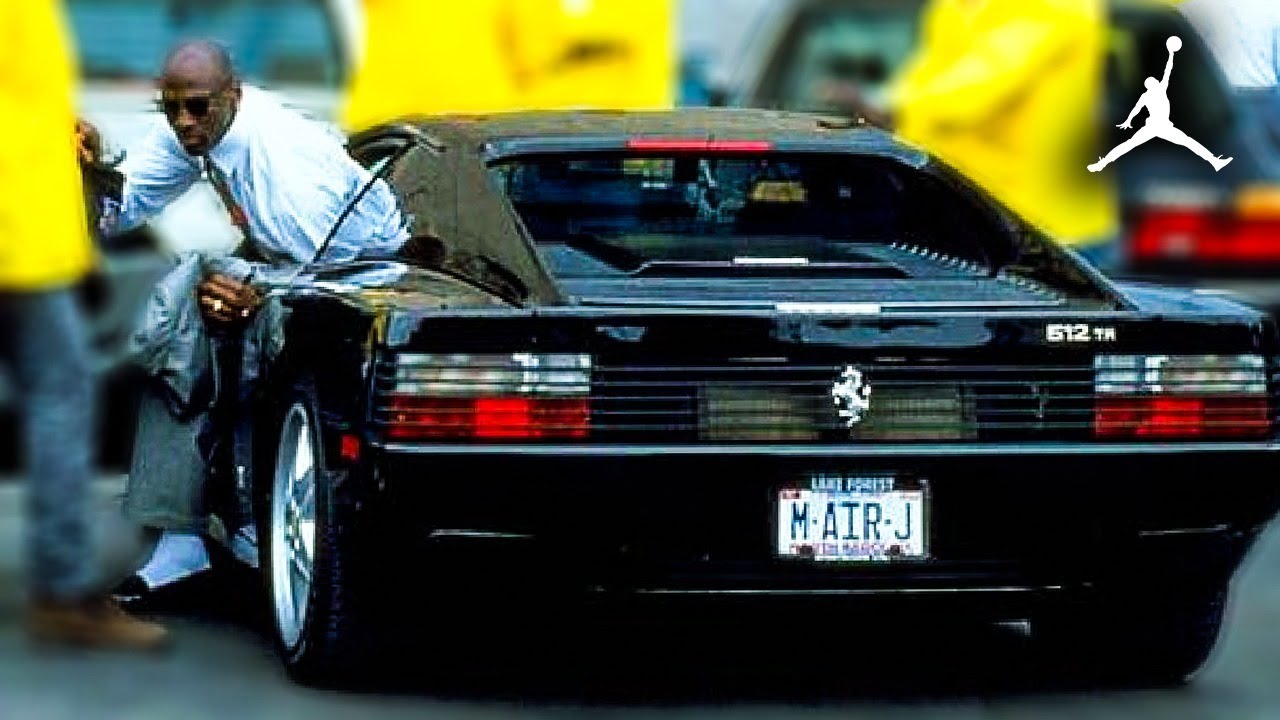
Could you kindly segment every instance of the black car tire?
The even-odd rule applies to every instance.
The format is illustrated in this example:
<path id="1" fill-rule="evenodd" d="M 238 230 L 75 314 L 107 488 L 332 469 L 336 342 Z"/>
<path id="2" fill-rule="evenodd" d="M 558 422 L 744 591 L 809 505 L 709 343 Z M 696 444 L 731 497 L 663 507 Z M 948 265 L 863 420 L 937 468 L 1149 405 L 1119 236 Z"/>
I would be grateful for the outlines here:
<path id="1" fill-rule="evenodd" d="M 1061 664 L 1074 676 L 1091 683 L 1137 687 L 1166 687 L 1184 684 L 1205 664 L 1216 644 L 1224 621 L 1228 591 L 1220 588 L 1191 593 L 1150 589 L 1108 593 L 1088 602 L 1055 608 L 1034 618 L 1032 626 L 1033 637 L 1056 664 Z"/>
<path id="2" fill-rule="evenodd" d="M 262 476 L 265 489 L 258 512 L 260 564 L 278 651 L 292 678 L 307 684 L 330 685 L 350 678 L 350 669 L 361 666 L 363 626 L 358 620 L 356 593 L 350 573 L 352 550 L 345 532 L 348 510 L 340 497 L 341 472 L 326 467 L 315 392 L 308 383 L 297 387 L 277 418 L 271 462 L 263 465 L 271 470 Z M 273 511 L 286 448 L 290 417 L 305 416 L 314 470 L 314 538 L 311 580 L 305 608 L 298 620 L 300 627 L 291 633 L 284 630 L 277 586 L 280 577 L 276 571 L 276 530 Z"/>

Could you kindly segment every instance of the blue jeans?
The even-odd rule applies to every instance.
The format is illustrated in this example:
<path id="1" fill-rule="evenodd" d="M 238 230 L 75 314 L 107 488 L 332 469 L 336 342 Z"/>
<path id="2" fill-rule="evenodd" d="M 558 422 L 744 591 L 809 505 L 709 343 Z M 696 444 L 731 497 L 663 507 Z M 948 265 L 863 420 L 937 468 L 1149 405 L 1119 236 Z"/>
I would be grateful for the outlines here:
<path id="1" fill-rule="evenodd" d="M 37 292 L 0 292 L 0 355 L 12 371 L 24 414 L 26 455 L 30 477 L 28 515 L 29 578 L 34 596 L 59 599 L 76 599 L 91 593 L 97 580 L 94 565 L 89 498 L 92 473 L 91 459 L 94 433 L 94 390 L 90 367 L 89 342 L 83 317 L 71 290 L 63 289 Z"/>

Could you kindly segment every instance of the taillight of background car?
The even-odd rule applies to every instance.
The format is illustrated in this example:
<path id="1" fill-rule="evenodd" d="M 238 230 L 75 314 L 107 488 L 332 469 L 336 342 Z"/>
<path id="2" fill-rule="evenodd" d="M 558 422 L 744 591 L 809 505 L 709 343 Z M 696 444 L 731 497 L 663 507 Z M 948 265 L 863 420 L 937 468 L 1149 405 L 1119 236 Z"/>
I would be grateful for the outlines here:
<path id="1" fill-rule="evenodd" d="M 1280 188 L 1272 186 L 1256 186 L 1240 190 L 1232 204 L 1226 207 L 1210 202 L 1199 203 L 1193 202 L 1149 206 L 1137 211 L 1129 252 L 1130 265 L 1140 268 L 1147 265 L 1187 264 L 1198 266 L 1238 266 L 1242 269 L 1256 269 L 1257 264 L 1280 266 Z"/>
<path id="2" fill-rule="evenodd" d="M 1267 367 L 1263 357 L 1256 355 L 1101 355 L 1095 358 L 1094 436 L 1104 439 L 1227 439 L 1262 438 L 1270 435 L 1272 413 L 1268 396 Z"/>
<path id="3" fill-rule="evenodd" d="M 505 354 L 401 354 L 396 358 L 393 383 L 383 392 L 378 414 L 388 440 L 413 441 L 436 439 L 510 440 L 515 439 L 580 439 L 588 436 L 590 423 L 590 390 L 592 363 L 590 355 L 513 353 Z"/>

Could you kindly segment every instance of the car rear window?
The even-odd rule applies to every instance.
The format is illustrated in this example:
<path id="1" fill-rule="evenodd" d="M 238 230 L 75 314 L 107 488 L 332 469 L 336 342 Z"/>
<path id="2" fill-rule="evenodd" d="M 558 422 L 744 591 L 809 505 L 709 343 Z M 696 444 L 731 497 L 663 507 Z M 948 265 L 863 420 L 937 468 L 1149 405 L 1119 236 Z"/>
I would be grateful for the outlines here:
<path id="1" fill-rule="evenodd" d="M 195 37 L 211 37 L 227 45 L 242 75 L 255 82 L 273 85 L 314 85 L 337 87 L 343 71 L 334 17 L 323 0 L 68 0 L 67 6 L 85 77 L 91 80 L 147 81 L 156 76 L 166 53 L 179 40 Z"/>
<path id="2" fill-rule="evenodd" d="M 495 164 L 492 174 L 538 244 L 554 274 L 637 272 L 650 263 L 857 263 L 867 247 L 919 247 L 936 254 L 987 266 L 993 236 L 1005 233 L 993 212 L 962 191 L 925 172 L 886 158 L 833 154 L 688 154 L 642 156 L 603 154 L 536 156 Z"/>

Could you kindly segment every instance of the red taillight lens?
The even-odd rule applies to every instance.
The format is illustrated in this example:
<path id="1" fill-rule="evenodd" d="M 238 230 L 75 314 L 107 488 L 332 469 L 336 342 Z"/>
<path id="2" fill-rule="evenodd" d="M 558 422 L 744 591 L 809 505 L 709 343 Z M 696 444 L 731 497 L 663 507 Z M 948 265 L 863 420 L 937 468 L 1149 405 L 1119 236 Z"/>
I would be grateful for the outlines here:
<path id="1" fill-rule="evenodd" d="M 592 357 L 579 354 L 428 354 L 406 353 L 396 356 L 393 376 L 383 375 L 384 388 L 376 414 L 390 441 L 411 441 L 438 439 L 515 440 L 546 439 L 583 439 L 589 436 Z"/>
<path id="2" fill-rule="evenodd" d="M 388 439 L 400 441 L 467 438 L 486 439 L 583 439 L 589 435 L 590 404 L 587 398 L 431 398 L 392 396 L 389 404 L 390 414 L 387 430 Z"/>
<path id="3" fill-rule="evenodd" d="M 1209 397 L 1103 396 L 1096 399 L 1094 425 L 1096 437 L 1110 439 L 1196 439 L 1259 438 L 1267 436 L 1270 430 L 1269 403 L 1265 397 L 1213 396 Z"/>
<path id="4" fill-rule="evenodd" d="M 1255 263 L 1280 263 L 1280 217 L 1241 217 L 1232 213 L 1197 209 L 1162 209 L 1143 213 L 1137 220 L 1130 248 L 1130 259 L 1136 263 L 1185 262 L 1206 264 Z"/>
<path id="5" fill-rule="evenodd" d="M 1095 358 L 1094 434 L 1101 439 L 1239 439 L 1268 437 L 1273 429 L 1265 359 L 1258 355 L 1100 355 Z"/>

